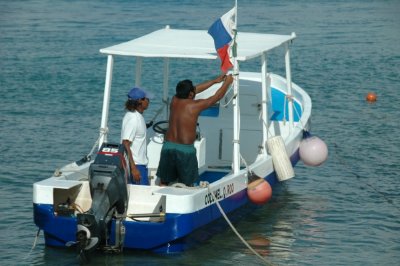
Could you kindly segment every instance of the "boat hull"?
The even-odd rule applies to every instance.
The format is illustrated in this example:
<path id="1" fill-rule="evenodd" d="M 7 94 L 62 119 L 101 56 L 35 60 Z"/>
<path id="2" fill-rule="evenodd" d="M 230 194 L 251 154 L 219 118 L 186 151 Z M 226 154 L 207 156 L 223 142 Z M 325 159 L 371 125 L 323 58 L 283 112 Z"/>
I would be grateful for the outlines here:
<path id="1" fill-rule="evenodd" d="M 123 249 L 131 249 L 150 250 L 157 253 L 169 253 L 180 252 L 189 248 L 208 238 L 206 232 L 216 232 L 227 227 L 227 223 L 220 219 L 222 215 L 216 204 L 214 203 L 207 207 L 191 213 L 167 213 L 163 222 L 148 222 L 123 220 L 122 223 L 125 229 L 125 234 L 123 238 Z M 33 204 L 34 214 L 34 222 L 44 233 L 46 246 L 65 247 L 76 241 L 77 225 L 77 219 L 75 215 L 65 216 L 56 215 L 52 204 Z M 233 194 L 218 201 L 225 213 L 230 213 L 235 215 L 227 215 L 231 218 L 242 216 L 255 208 L 260 206 L 250 202 L 247 193 L 247 189 L 243 189 Z M 110 237 L 107 244 L 111 246 L 117 245 L 116 240 L 119 238 L 117 232 L 117 220 L 113 219 L 110 226 Z M 280 184 L 274 171 L 264 177 L 274 190 Z M 290 159 L 294 166 L 299 160 L 299 154 L 297 149 Z"/>

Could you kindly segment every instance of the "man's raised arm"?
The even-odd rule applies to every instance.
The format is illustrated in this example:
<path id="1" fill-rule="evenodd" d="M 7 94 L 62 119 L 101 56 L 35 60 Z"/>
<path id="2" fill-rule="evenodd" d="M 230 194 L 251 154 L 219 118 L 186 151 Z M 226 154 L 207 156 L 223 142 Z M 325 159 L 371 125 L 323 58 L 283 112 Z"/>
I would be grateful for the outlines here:
<path id="1" fill-rule="evenodd" d="M 223 82 L 226 76 L 225 74 L 221 74 L 221 75 L 212 80 L 206 81 L 195 86 L 196 90 L 196 94 L 197 94 L 207 89 L 213 85 L 214 84 L 218 83 Z"/>

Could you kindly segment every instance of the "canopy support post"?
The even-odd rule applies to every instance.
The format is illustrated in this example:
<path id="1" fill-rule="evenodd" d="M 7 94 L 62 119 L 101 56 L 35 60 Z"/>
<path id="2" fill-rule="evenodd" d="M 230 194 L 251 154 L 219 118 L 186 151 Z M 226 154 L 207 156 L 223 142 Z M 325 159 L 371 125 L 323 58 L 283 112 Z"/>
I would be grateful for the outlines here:
<path id="1" fill-rule="evenodd" d="M 240 120 L 239 97 L 239 74 L 237 61 L 235 59 L 235 68 L 233 86 L 234 84 L 233 91 L 234 95 L 235 95 L 232 102 L 233 104 L 233 171 L 234 173 L 238 173 L 240 169 L 241 162 L 240 157 Z"/>
<path id="2" fill-rule="evenodd" d="M 233 152 L 232 165 L 233 171 L 236 175 L 240 170 L 241 163 L 240 146 L 240 119 L 239 96 L 239 65 L 237 59 L 237 45 L 236 41 L 237 33 L 237 0 L 235 2 L 235 15 L 233 31 L 234 33 L 232 48 L 233 58 L 233 93 L 234 95 L 232 103 L 233 105 Z"/>
<path id="3" fill-rule="evenodd" d="M 266 154 L 266 150 L 267 150 L 265 145 L 268 139 L 268 137 L 269 117 L 270 116 L 268 107 L 271 106 L 271 98 L 270 81 L 270 77 L 268 73 L 267 72 L 267 60 L 266 53 L 263 53 L 261 59 L 261 67 L 262 99 L 261 103 L 262 113 L 262 123 L 264 124 L 262 128 L 263 128 L 263 142 L 262 140 L 263 153 Z"/>
<path id="4" fill-rule="evenodd" d="M 285 44 L 286 53 L 285 51 L 285 59 L 286 75 L 287 89 L 287 93 L 286 98 L 287 96 L 288 110 L 290 131 L 292 130 L 294 126 L 293 109 L 293 105 L 292 86 L 291 72 L 290 61 L 290 53 L 289 44 L 287 41 Z M 286 108 L 286 106 L 283 107 Z"/>
<path id="5" fill-rule="evenodd" d="M 109 107 L 110 99 L 111 89 L 113 70 L 113 65 L 114 59 L 112 55 L 108 55 L 106 75 L 104 92 L 103 103 L 102 114 L 100 132 L 99 145 L 99 149 L 103 143 L 107 141 L 107 131 L 109 111 Z"/>
<path id="6" fill-rule="evenodd" d="M 135 82 L 135 86 L 140 87 L 141 85 L 142 69 L 142 64 L 143 58 L 138 56 L 137 58 L 136 56 L 136 65 Z"/>
<path id="7" fill-rule="evenodd" d="M 165 112 L 164 112 L 166 116 L 165 119 L 168 119 L 169 117 L 169 110 L 168 105 L 169 107 L 168 96 L 168 91 L 169 73 L 169 58 L 164 58 L 163 77 L 163 104 L 165 104 L 165 108 L 166 108 Z"/>

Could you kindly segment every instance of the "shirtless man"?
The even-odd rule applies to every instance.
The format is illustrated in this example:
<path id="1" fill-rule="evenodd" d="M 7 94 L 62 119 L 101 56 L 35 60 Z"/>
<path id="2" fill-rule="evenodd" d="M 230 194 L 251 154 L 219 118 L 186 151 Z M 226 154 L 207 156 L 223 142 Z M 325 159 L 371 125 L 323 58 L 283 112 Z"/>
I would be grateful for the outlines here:
<path id="1" fill-rule="evenodd" d="M 176 94 L 172 99 L 170 107 L 169 127 L 165 136 L 165 140 L 163 145 L 158 169 L 156 174 L 161 180 L 161 185 L 167 185 L 173 182 L 183 183 L 188 186 L 192 186 L 198 177 L 198 164 L 194 144 L 196 137 L 196 128 L 198 118 L 201 112 L 214 104 L 223 98 L 226 92 L 233 80 L 232 76 L 223 74 L 212 80 L 204 82 L 196 86 L 189 80 L 180 81 L 177 85 L 176 90 Z M 206 90 L 214 84 L 224 82 L 214 95 L 206 99 L 194 100 L 196 94 Z"/>

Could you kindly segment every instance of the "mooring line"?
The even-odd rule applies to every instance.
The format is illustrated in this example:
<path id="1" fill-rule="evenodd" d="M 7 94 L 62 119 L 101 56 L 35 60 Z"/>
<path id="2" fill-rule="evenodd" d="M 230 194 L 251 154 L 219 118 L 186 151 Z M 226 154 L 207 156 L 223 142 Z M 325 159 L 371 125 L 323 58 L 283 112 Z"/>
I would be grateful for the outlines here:
<path id="1" fill-rule="evenodd" d="M 229 219 L 220 205 L 214 194 L 214 193 L 211 192 L 208 182 L 206 185 L 209 192 L 212 196 L 214 201 L 215 201 L 218 208 L 220 212 L 228 224 L 234 232 L 246 247 L 251 251 L 260 259 L 267 265 L 273 265 L 272 263 L 263 257 L 246 242 L 246 241 L 239 233 L 233 225 Z"/>
<path id="2" fill-rule="evenodd" d="M 343 166 L 352 174 L 365 185 L 372 189 L 373 190 L 377 193 L 383 198 L 390 204 L 394 207 L 399 211 L 400 211 L 400 209 L 397 205 L 393 203 L 393 200 L 387 197 L 384 193 L 380 191 L 372 185 L 367 182 L 363 180 L 362 181 L 362 176 L 361 176 L 352 170 L 350 166 L 343 160 L 342 159 L 338 152 L 338 150 L 339 146 L 335 143 L 334 144 L 335 150 L 335 154 L 340 164 Z"/>
<path id="3" fill-rule="evenodd" d="M 35 237 L 33 244 L 31 249 L 26 256 L 26 257 L 23 258 L 23 260 L 27 260 L 36 246 L 37 241 L 40 234 L 41 229 L 38 229 L 38 230 Z"/>

